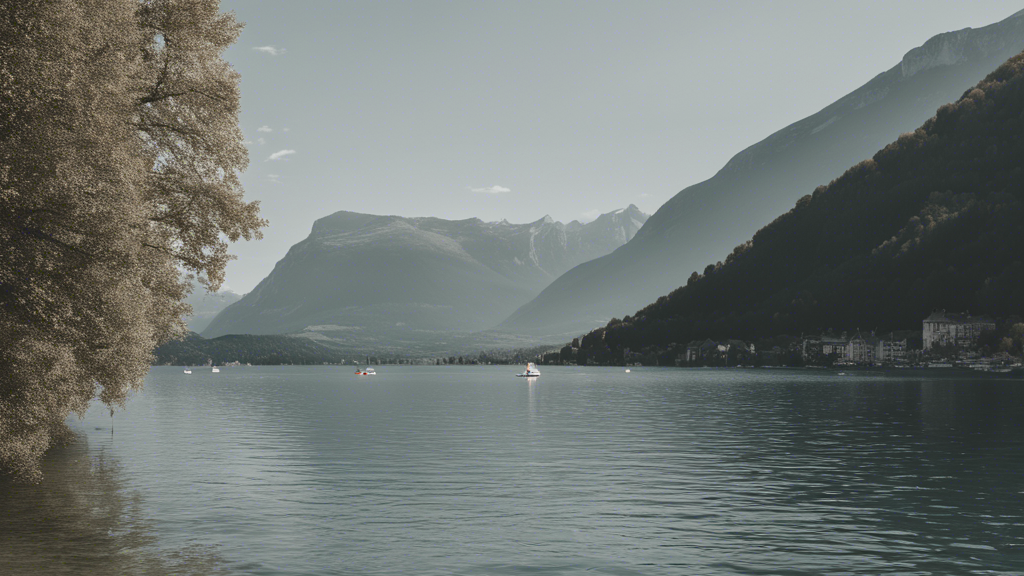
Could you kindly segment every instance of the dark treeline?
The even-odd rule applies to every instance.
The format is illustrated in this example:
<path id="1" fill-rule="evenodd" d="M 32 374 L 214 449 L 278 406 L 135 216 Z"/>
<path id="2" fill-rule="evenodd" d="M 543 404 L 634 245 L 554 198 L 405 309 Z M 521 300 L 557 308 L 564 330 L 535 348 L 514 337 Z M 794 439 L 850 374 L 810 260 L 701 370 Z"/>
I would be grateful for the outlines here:
<path id="1" fill-rule="evenodd" d="M 905 135 L 829 184 L 800 199 L 794 208 L 758 232 L 752 240 L 736 248 L 725 262 L 707 266 L 702 275 L 694 271 L 687 284 L 636 313 L 586 334 L 580 344 L 585 356 L 610 363 L 627 348 L 664 347 L 702 338 L 755 340 L 781 334 L 821 333 L 830 329 L 887 331 L 914 328 L 934 309 L 967 310 L 1003 317 L 1020 313 L 1024 297 L 1024 145 L 1024 54 L 1012 58 L 953 104 L 945 105 L 917 131 Z"/>
<path id="2" fill-rule="evenodd" d="M 229 335 L 208 339 L 191 332 L 186 338 L 168 342 L 156 348 L 153 360 L 153 365 L 221 365 L 236 362 L 244 364 L 265 365 L 361 364 L 380 365 L 414 364 L 429 365 L 524 364 L 539 357 L 550 346 L 502 350 L 491 350 L 474 353 L 440 357 L 397 355 L 391 352 L 356 350 L 329 346 L 308 338 L 285 335 Z"/>
<path id="3" fill-rule="evenodd" d="M 551 352 L 551 345 L 543 345 L 527 348 L 499 349 L 484 351 L 471 355 L 442 357 L 436 360 L 436 365 L 517 365 L 540 360 L 546 352 Z"/>
<path id="4" fill-rule="evenodd" d="M 203 365 L 209 363 L 220 365 L 232 362 L 248 363 L 258 365 L 342 363 L 358 356 L 325 346 L 307 338 L 282 335 L 229 335 L 211 339 L 206 339 L 193 333 L 180 340 L 171 341 L 160 346 L 154 352 L 154 365 Z"/>

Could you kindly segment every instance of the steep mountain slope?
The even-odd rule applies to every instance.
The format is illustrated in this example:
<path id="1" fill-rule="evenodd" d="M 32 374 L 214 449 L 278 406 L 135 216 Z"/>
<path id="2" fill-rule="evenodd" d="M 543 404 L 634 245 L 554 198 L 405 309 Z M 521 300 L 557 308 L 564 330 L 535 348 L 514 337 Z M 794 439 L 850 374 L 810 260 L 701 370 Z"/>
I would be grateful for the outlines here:
<path id="1" fill-rule="evenodd" d="M 282 334 L 310 329 L 319 333 L 346 334 L 355 331 L 374 332 L 376 338 L 395 332 L 475 331 L 493 326 L 567 270 L 581 262 L 603 255 L 628 241 L 648 218 L 632 205 L 586 224 L 553 222 L 550 217 L 528 224 L 488 223 L 475 219 L 451 221 L 434 218 L 408 218 L 339 212 L 316 221 L 309 237 L 293 247 L 268 276 L 249 294 L 220 313 L 203 333 L 208 337 L 230 334 Z"/>
<path id="2" fill-rule="evenodd" d="M 836 178 L 847 167 L 871 155 L 900 134 L 921 125 L 940 105 L 954 100 L 1009 57 L 1024 49 L 1024 10 L 997 24 L 938 35 L 909 53 L 897 65 L 816 114 L 791 125 L 734 156 L 713 178 L 683 190 L 661 207 L 630 242 L 609 255 L 580 265 L 561 277 L 499 326 L 498 330 L 539 335 L 565 335 L 582 332 L 637 309 L 683 284 L 691 273 L 725 257 L 730 250 L 815 187 Z"/>
<path id="3" fill-rule="evenodd" d="M 735 249 L 722 266 L 708 266 L 703 275 L 694 274 L 686 285 L 622 321 L 614 321 L 582 338 L 585 354 L 613 362 L 625 348 L 678 345 L 697 338 L 755 338 L 781 334 L 813 333 L 827 328 L 891 330 L 918 327 L 931 310 L 941 308 L 1004 316 L 1024 313 L 1024 122 L 1024 52 L 1008 61 L 955 103 L 943 106 L 923 127 L 900 138 L 828 185 L 797 201 L 796 206 Z"/>

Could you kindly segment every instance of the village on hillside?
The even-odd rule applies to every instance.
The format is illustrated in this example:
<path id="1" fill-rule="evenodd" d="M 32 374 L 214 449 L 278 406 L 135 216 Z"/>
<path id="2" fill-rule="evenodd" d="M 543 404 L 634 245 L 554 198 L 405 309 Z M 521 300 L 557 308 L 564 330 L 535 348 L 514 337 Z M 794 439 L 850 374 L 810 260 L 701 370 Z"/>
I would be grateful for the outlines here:
<path id="1" fill-rule="evenodd" d="M 872 331 L 862 331 L 768 338 L 756 342 L 731 339 L 719 340 L 694 340 L 684 345 L 672 344 L 663 348 L 627 349 L 622 350 L 621 363 L 630 366 L 722 367 L 741 366 L 852 366 L 939 367 L 967 367 L 985 371 L 1006 372 L 1021 368 L 1021 339 L 1024 335 L 1024 325 L 1014 318 L 1001 323 L 990 317 L 937 311 L 925 318 L 920 331 L 902 331 L 877 334 Z M 577 340 L 557 352 L 545 354 L 540 361 L 547 364 L 602 364 L 598 359 L 582 357 Z"/>

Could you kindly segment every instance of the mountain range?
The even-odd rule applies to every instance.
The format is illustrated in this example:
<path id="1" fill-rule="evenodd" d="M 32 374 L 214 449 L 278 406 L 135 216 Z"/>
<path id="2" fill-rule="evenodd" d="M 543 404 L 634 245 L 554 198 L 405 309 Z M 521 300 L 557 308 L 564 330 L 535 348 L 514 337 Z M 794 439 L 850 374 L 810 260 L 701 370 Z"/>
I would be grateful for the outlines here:
<path id="1" fill-rule="evenodd" d="M 932 310 L 947 308 L 1004 317 L 1020 314 L 1024 295 L 1024 123 L 1024 56 L 1023 52 L 1002 65 L 955 102 L 943 106 L 917 130 L 903 135 L 868 159 L 852 167 L 839 178 L 798 200 L 793 208 L 734 249 L 724 263 L 706 266 L 703 274 L 693 273 L 685 285 L 637 312 L 582 337 L 583 357 L 616 363 L 627 350 L 659 349 L 679 351 L 689 340 L 708 337 L 752 339 L 781 334 L 819 333 L 828 329 L 871 329 L 883 332 L 918 326 Z"/>
<path id="2" fill-rule="evenodd" d="M 605 323 L 612 317 L 629 314 L 685 283 L 690 274 L 725 258 L 733 247 L 745 241 L 775 216 L 783 213 L 799 198 L 842 174 L 846 168 L 870 156 L 904 132 L 912 131 L 933 114 L 940 105 L 954 100 L 1008 58 L 1024 49 L 1024 10 L 990 26 L 939 34 L 906 54 L 899 63 L 820 111 L 777 132 L 737 154 L 713 178 L 684 189 L 662 206 L 632 240 L 608 255 L 582 264 L 564 274 L 496 328 L 510 333 L 569 337 Z"/>
<path id="3" fill-rule="evenodd" d="M 370 215 L 344 211 L 316 220 L 308 237 L 291 248 L 269 275 L 249 293 L 217 315 L 202 334 L 207 338 L 228 334 L 283 334 L 300 332 L 341 342 L 367 344 L 378 338 L 381 342 L 435 338 L 438 332 L 472 332 L 492 327 L 533 297 L 557 277 L 578 264 L 605 255 L 630 240 L 649 217 L 631 205 L 584 224 L 577 221 L 564 224 L 547 217 L 532 223 L 484 222 L 478 219 L 456 220 Z"/>

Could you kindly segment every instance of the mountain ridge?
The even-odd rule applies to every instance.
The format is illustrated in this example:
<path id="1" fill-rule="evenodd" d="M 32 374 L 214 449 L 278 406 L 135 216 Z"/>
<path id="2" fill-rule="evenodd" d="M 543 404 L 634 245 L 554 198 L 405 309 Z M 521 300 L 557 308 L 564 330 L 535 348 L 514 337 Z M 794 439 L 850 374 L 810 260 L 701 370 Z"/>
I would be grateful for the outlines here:
<path id="1" fill-rule="evenodd" d="M 949 308 L 1010 317 L 1021 314 L 1024 297 L 1024 263 L 1018 250 L 1024 243 L 1024 122 L 1024 51 L 1006 62 L 956 101 L 943 106 L 917 130 L 906 133 L 835 180 L 796 201 L 795 206 L 735 248 L 724 263 L 708 265 L 703 274 L 694 273 L 684 285 L 629 316 L 586 334 L 581 340 L 583 358 L 620 362 L 626 350 L 657 349 L 674 356 L 693 338 L 754 338 L 822 331 L 832 328 L 894 330 L 917 326 L 932 310 Z"/>
<path id="2" fill-rule="evenodd" d="M 361 345 L 380 345 L 369 340 L 395 338 L 424 338 L 440 331 L 476 331 L 488 328 L 542 290 L 549 283 L 577 263 L 608 253 L 630 239 L 648 218 L 635 205 L 603 215 L 585 225 L 575 220 L 565 225 L 547 216 L 531 223 L 485 222 L 479 219 L 449 220 L 431 217 L 411 218 L 340 211 L 316 220 L 307 238 L 293 246 L 268 276 L 243 298 L 222 311 L 202 334 L 208 338 L 228 334 L 282 334 L 313 330 L 320 336 L 360 340 Z"/>
<path id="3" fill-rule="evenodd" d="M 632 240 L 610 254 L 575 267 L 498 325 L 496 330 L 541 336 L 568 336 L 594 328 L 614 316 L 630 313 L 683 284 L 690 273 L 725 257 L 732 247 L 743 242 L 773 217 L 786 211 L 799 197 L 841 175 L 847 167 L 872 155 L 903 132 L 915 129 L 941 105 L 953 100 L 1010 56 L 1024 49 L 1024 10 L 992 25 L 940 34 L 906 53 L 899 63 L 823 109 L 780 130 L 736 154 L 711 178 L 681 190 L 654 213 Z"/>

